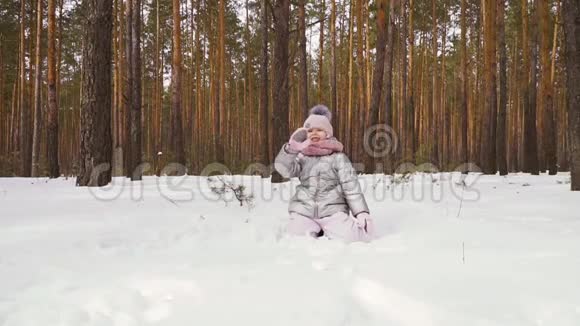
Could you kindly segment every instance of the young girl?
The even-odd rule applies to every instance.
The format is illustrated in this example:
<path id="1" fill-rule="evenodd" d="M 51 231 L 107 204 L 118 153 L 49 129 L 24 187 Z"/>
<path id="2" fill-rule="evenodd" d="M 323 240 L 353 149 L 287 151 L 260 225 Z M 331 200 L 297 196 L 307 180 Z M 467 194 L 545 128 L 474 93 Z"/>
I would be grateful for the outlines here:
<path id="1" fill-rule="evenodd" d="M 342 152 L 343 146 L 333 135 L 333 129 L 331 123 L 331 113 L 325 105 L 317 105 L 311 109 L 303 127 L 296 130 L 280 151 L 275 160 L 275 168 L 285 178 L 298 177 L 300 182 L 289 205 L 290 219 L 285 231 L 294 235 L 307 235 L 315 237 L 324 235 L 330 238 L 338 238 L 348 242 L 359 241 L 370 242 L 372 235 L 372 222 L 369 209 L 359 184 L 357 174 L 347 156 Z M 354 217 L 350 217 L 350 211 Z"/>

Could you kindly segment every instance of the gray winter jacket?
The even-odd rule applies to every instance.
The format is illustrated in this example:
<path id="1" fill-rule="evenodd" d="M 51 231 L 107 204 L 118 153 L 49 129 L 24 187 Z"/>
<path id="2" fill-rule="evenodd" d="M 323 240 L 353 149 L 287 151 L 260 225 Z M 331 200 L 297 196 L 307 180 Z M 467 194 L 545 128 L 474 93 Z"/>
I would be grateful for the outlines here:
<path id="1" fill-rule="evenodd" d="M 289 212 L 294 212 L 315 219 L 327 217 L 337 212 L 349 213 L 349 207 L 354 217 L 362 212 L 370 212 L 360 186 L 356 172 L 346 154 L 339 152 L 324 156 L 306 156 L 294 154 L 285 150 L 289 144 L 285 144 L 280 151 L 275 160 L 275 168 L 285 178 L 298 177 L 300 182 L 292 199 L 289 206 Z"/>

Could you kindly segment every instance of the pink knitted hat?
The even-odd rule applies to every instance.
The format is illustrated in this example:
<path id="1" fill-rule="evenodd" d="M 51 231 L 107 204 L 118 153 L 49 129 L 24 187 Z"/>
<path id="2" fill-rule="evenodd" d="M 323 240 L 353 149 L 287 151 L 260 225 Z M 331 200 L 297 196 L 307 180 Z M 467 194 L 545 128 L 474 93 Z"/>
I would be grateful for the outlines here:
<path id="1" fill-rule="evenodd" d="M 310 109 L 309 113 L 309 117 L 306 119 L 303 127 L 307 129 L 316 128 L 324 130 L 327 134 L 327 138 L 331 138 L 333 135 L 333 128 L 331 122 L 332 115 L 328 108 L 324 105 L 319 104 Z"/>

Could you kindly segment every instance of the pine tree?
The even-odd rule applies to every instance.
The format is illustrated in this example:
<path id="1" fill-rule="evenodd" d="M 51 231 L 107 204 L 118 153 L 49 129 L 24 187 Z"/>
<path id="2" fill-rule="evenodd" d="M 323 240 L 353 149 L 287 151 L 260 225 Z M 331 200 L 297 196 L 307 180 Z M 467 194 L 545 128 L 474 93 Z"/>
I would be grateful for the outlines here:
<path id="1" fill-rule="evenodd" d="M 260 130 L 267 135 L 269 135 L 269 120 L 268 116 L 269 106 L 269 80 L 268 78 L 269 74 L 268 69 L 269 63 L 268 46 L 269 42 L 268 37 L 269 33 L 268 29 L 269 29 L 268 0 L 262 0 L 262 20 L 261 24 L 262 46 L 261 61 L 260 74 L 261 78 L 260 97 L 260 111 L 259 115 L 260 119 Z M 272 156 L 270 152 L 270 145 L 268 141 L 269 137 L 259 137 L 260 141 L 259 150 L 261 154 L 261 163 L 268 166 Z"/>
<path id="2" fill-rule="evenodd" d="M 567 74 L 566 84 L 567 89 L 568 123 L 569 157 L 571 172 L 571 189 L 575 191 L 580 191 L 580 88 L 577 86 L 580 85 L 580 3 L 576 0 L 563 0 L 563 16 L 565 40 L 565 55 Z"/>
<path id="3" fill-rule="evenodd" d="M 497 14 L 499 66 L 499 106 L 497 110 L 498 114 L 497 123 L 496 150 L 497 158 L 497 167 L 501 175 L 507 175 L 508 171 L 507 164 L 506 142 L 507 144 L 506 127 L 507 93 L 507 52 L 505 40 L 505 3 L 503 0 L 499 0 L 497 3 Z"/>
<path id="4" fill-rule="evenodd" d="M 274 112 L 272 118 L 272 127 L 274 131 L 273 145 L 275 149 L 279 149 L 286 141 L 289 135 L 289 126 L 288 122 L 289 102 L 288 71 L 289 49 L 289 32 L 290 4 L 290 0 L 276 0 L 273 11 L 274 23 L 274 58 L 273 62 L 274 74 L 274 87 L 273 104 Z M 272 182 L 276 183 L 283 181 L 282 176 L 277 172 L 272 175 Z"/>
<path id="5" fill-rule="evenodd" d="M 47 139 L 47 157 L 49 168 L 49 177 L 54 178 L 59 177 L 60 173 L 58 152 L 59 150 L 58 142 L 59 126 L 59 119 L 57 99 L 57 65 L 55 56 L 56 46 L 56 5 L 55 0 L 48 0 L 48 28 L 47 32 L 48 42 L 48 116 L 47 126 L 48 128 Z"/>
<path id="6" fill-rule="evenodd" d="M 180 171 L 174 171 L 180 175 L 185 174 L 185 161 L 183 129 L 182 124 L 182 65 L 181 42 L 181 25 L 180 0 L 173 0 L 172 4 L 173 22 L 173 35 L 172 62 L 171 85 L 172 89 L 171 98 L 172 103 L 171 110 L 171 147 L 175 162 L 179 164 L 184 168 Z"/>
<path id="7" fill-rule="evenodd" d="M 298 3 L 298 66 L 299 75 L 298 90 L 299 95 L 298 108 L 302 115 L 302 119 L 306 118 L 308 114 L 308 108 L 309 104 L 308 99 L 308 78 L 307 65 L 306 40 L 306 15 L 305 10 L 306 0 L 300 0 Z"/>
<path id="8" fill-rule="evenodd" d="M 112 53 L 111 49 L 112 31 L 112 0 L 86 0 L 83 2 L 85 19 L 84 25 L 85 29 L 83 52 L 83 73 L 82 102 L 79 174 L 76 181 L 77 186 L 104 186 L 111 181 L 112 146 L 111 123 L 111 102 L 112 96 L 111 71 Z"/>

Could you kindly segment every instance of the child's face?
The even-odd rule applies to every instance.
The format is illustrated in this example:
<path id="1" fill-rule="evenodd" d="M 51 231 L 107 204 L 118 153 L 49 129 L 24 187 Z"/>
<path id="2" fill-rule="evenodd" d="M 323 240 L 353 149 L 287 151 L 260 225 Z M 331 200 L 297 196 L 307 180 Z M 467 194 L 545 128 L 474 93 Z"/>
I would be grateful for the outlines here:
<path id="1" fill-rule="evenodd" d="M 325 131 L 321 129 L 315 128 L 311 128 L 309 129 L 308 130 L 308 139 L 312 142 L 317 142 L 319 141 L 327 138 L 327 135 Z"/>

